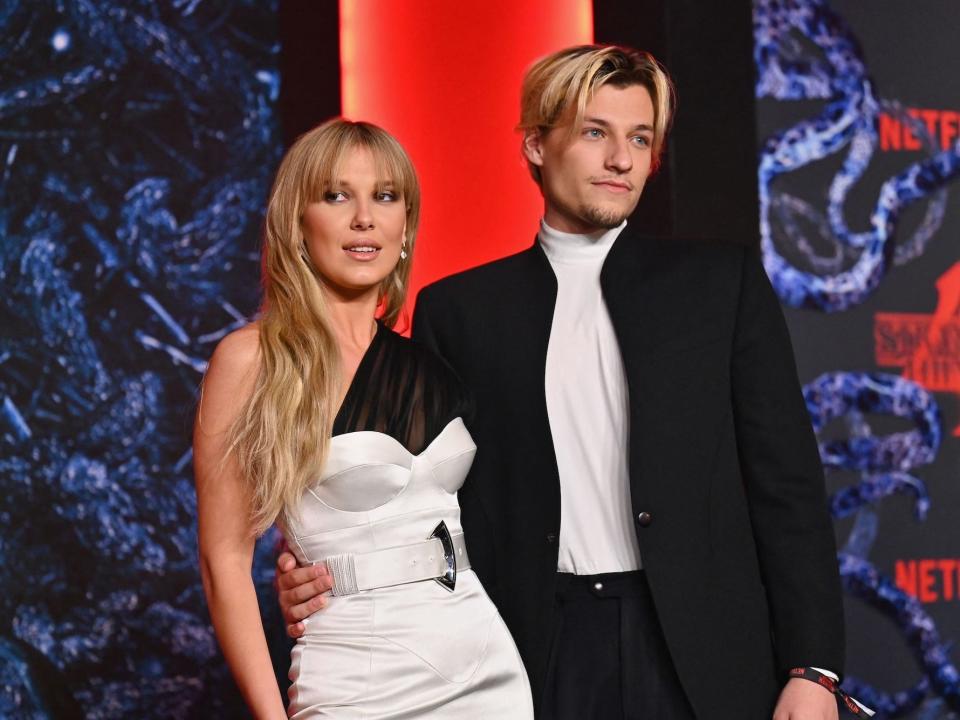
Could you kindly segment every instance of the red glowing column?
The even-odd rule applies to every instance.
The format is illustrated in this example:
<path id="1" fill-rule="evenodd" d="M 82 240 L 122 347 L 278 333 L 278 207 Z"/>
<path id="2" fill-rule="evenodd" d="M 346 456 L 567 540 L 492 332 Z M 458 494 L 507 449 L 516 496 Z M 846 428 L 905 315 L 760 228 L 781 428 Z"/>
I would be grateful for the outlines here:
<path id="1" fill-rule="evenodd" d="M 411 302 L 420 287 L 444 276 L 523 249 L 533 242 L 543 202 L 521 159 L 519 134 L 514 130 L 519 116 L 519 93 L 522 74 L 535 59 L 562 47 L 593 42 L 591 0 L 487 0 L 483 2 L 405 2 L 398 0 L 340 0 L 340 21 L 342 109 L 346 118 L 372 121 L 394 134 L 409 152 L 417 168 L 423 191 L 422 219 L 414 262 Z"/>

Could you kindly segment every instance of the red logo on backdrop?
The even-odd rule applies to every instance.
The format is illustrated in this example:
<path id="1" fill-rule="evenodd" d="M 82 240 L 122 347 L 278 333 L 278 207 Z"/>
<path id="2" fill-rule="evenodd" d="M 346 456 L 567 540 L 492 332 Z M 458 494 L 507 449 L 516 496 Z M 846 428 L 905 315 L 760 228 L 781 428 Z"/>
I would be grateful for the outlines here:
<path id="1" fill-rule="evenodd" d="M 919 383 L 930 391 L 950 393 L 960 396 L 960 261 L 949 269 L 937 280 L 938 302 L 932 315 L 912 313 L 876 313 L 874 320 L 875 361 L 878 366 L 903 367 L 903 376 Z M 960 424 L 953 431 L 953 435 L 960 437 Z"/>
<path id="2" fill-rule="evenodd" d="M 897 560 L 895 564 L 895 583 L 900 589 L 924 603 L 932 603 L 942 601 L 952 601 L 960 599 L 960 558 L 925 558 L 923 559 Z"/>
<path id="3" fill-rule="evenodd" d="M 960 136 L 960 112 L 947 110 L 910 108 L 906 110 L 908 115 L 922 122 L 938 150 L 947 150 Z M 922 144 L 912 131 L 910 126 L 897 118 L 882 112 L 879 117 L 878 133 L 881 151 L 917 151 L 922 149 Z"/>

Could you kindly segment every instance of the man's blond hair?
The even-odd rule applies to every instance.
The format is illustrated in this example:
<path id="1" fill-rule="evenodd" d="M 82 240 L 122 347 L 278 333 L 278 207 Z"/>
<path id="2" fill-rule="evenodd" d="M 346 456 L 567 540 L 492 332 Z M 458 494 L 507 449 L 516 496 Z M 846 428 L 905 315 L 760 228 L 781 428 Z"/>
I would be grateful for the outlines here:
<path id="1" fill-rule="evenodd" d="M 521 115 L 518 129 L 525 134 L 534 130 L 545 133 L 559 126 L 568 126 L 572 135 L 582 123 L 586 106 L 593 94 L 604 84 L 619 88 L 640 85 L 649 92 L 654 107 L 654 124 L 652 146 L 653 170 L 659 165 L 674 106 L 674 91 L 672 82 L 663 67 L 650 53 L 621 46 L 583 45 L 560 50 L 539 60 L 528 70 L 523 80 L 521 96 Z M 540 184 L 539 168 L 528 163 L 533 178 Z"/>

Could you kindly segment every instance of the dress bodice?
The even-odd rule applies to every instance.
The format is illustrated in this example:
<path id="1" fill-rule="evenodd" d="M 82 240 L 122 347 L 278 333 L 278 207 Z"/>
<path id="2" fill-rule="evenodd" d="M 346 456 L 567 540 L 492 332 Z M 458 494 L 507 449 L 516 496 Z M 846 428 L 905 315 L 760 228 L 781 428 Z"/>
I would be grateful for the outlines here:
<path id="1" fill-rule="evenodd" d="M 476 448 L 463 420 L 470 412 L 468 397 L 453 372 L 435 355 L 379 324 L 377 333 L 363 357 L 335 421 L 326 463 L 320 477 L 309 487 L 296 510 L 284 525 L 288 542 L 302 565 L 341 553 L 359 553 L 425 540 L 441 519 L 453 534 L 461 530 L 457 494 L 473 461 Z"/>
<path id="2" fill-rule="evenodd" d="M 489 717 L 534 718 L 529 685 L 515 644 L 475 573 L 468 566 L 458 567 L 455 590 L 431 580 L 384 585 L 330 597 L 324 609 L 305 619 L 305 630 L 292 649 L 288 713 L 293 720 L 322 717 L 445 718 Z M 363 358 L 336 419 L 324 469 L 303 495 L 295 517 L 288 518 L 284 532 L 301 565 L 326 559 L 343 567 L 344 556 L 424 543 L 442 520 L 454 537 L 462 532 L 457 494 L 472 464 L 476 448 L 467 429 L 471 411 L 465 392 L 453 372 L 437 356 L 381 326 Z"/>

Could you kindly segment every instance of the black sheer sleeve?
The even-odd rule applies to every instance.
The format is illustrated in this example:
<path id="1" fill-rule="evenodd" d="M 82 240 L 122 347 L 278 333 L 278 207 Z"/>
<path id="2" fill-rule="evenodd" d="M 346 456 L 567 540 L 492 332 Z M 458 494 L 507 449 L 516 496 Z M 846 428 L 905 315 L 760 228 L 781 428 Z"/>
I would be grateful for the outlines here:
<path id="1" fill-rule="evenodd" d="M 469 424 L 472 412 L 472 403 L 463 385 L 444 361 L 422 346 L 397 334 L 378 322 L 377 333 L 361 361 L 334 423 L 333 435 L 362 431 L 374 431 L 390 435 L 414 454 L 421 453 L 454 418 L 461 417 Z"/>

